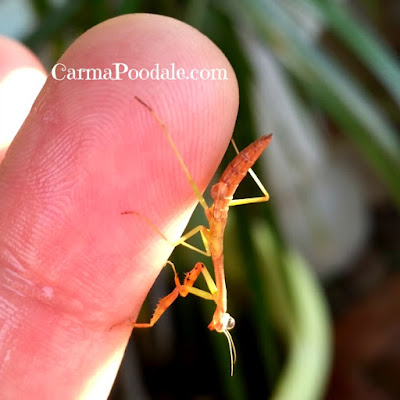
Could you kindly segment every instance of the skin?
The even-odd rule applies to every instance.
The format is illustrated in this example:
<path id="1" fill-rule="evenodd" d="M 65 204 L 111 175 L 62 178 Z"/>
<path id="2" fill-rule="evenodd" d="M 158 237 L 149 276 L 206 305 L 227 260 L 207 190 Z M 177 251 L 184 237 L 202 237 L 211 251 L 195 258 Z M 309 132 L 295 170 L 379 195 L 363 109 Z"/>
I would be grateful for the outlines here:
<path id="1" fill-rule="evenodd" d="M 150 288 L 173 249 L 138 217 L 120 215 L 123 210 L 135 210 L 147 216 L 173 241 L 180 236 L 197 200 L 160 128 L 145 109 L 132 100 L 135 95 L 143 99 L 157 111 L 169 129 L 194 179 L 201 190 L 205 189 L 221 160 L 232 134 L 238 106 L 238 90 L 235 75 L 226 58 L 212 42 L 190 26 L 170 18 L 153 15 L 138 14 L 118 17 L 96 26 L 77 39 L 59 60 L 69 67 L 106 68 L 113 62 L 125 62 L 132 68 L 153 68 L 155 63 L 166 66 L 173 62 L 184 69 L 223 68 L 227 70 L 228 80 L 218 81 L 181 80 L 177 81 L 130 80 L 114 81 L 57 81 L 49 77 L 0 166 L 0 385 L 3 398 L 22 398 L 29 392 L 29 399 L 107 399 L 132 329 L 129 319 L 135 319 Z M 0 83 L 12 69 L 24 64 L 40 70 L 40 65 L 32 54 L 15 42 L 0 37 L 0 49 L 9 55 L 7 64 L 0 65 Z"/>

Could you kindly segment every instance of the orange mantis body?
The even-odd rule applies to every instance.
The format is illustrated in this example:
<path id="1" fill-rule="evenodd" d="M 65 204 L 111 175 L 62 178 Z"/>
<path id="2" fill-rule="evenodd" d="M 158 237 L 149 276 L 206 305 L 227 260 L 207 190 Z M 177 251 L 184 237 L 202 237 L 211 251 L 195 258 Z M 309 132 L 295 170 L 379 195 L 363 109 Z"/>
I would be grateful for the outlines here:
<path id="1" fill-rule="evenodd" d="M 230 206 L 268 201 L 269 195 L 251 168 L 270 142 L 272 135 L 262 136 L 239 153 L 233 141 L 237 155 L 228 166 L 217 183 L 211 187 L 211 196 L 215 202 L 209 207 L 191 176 L 166 127 L 156 113 L 143 101 L 136 97 L 138 101 L 148 109 L 160 124 L 168 139 L 185 173 L 205 212 L 210 227 L 198 226 L 176 241 L 172 243 L 146 218 L 136 212 L 130 211 L 123 212 L 122 214 L 133 214 L 143 217 L 149 225 L 169 243 L 174 247 L 178 245 L 183 245 L 204 255 L 211 256 L 214 268 L 215 282 L 203 263 L 198 262 L 190 272 L 186 274 L 183 284 L 181 284 L 173 264 L 169 261 L 167 262 L 173 268 L 176 287 L 170 294 L 160 300 L 149 323 L 133 323 L 135 328 L 144 328 L 153 326 L 163 313 L 175 300 L 180 295 L 184 298 L 190 293 L 215 302 L 216 308 L 212 320 L 208 326 L 209 329 L 224 333 L 228 340 L 231 359 L 231 374 L 233 374 L 233 367 L 236 357 L 236 353 L 232 338 L 229 332 L 235 325 L 235 321 L 227 311 L 227 292 L 225 280 L 224 265 L 223 238 Z M 245 176 L 249 172 L 265 196 L 245 199 L 232 199 L 238 186 Z M 204 245 L 205 251 L 197 248 L 186 242 L 191 237 L 198 233 L 200 232 Z M 204 275 L 210 293 L 192 286 L 201 272 Z"/>

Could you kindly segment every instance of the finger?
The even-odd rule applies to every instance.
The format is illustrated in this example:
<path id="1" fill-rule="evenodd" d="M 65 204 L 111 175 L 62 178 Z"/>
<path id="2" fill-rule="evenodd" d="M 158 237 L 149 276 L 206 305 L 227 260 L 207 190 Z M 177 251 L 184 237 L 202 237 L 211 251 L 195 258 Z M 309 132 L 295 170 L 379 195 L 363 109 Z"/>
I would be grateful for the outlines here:
<path id="1" fill-rule="evenodd" d="M 38 94 L 46 79 L 46 73 L 37 58 L 25 47 L 20 43 L 6 37 L 0 36 L 0 123 L 0 163 L 3 158 L 7 148 L 13 139 L 28 114 L 34 100 Z"/>
<path id="2" fill-rule="evenodd" d="M 117 322 L 137 315 L 143 300 L 172 249 L 146 223 L 121 215 L 121 211 L 134 210 L 150 218 L 172 241 L 179 236 L 196 202 L 195 197 L 160 127 L 143 107 L 132 99 L 136 95 L 154 108 L 168 127 L 196 183 L 203 191 L 220 161 L 231 137 L 238 105 L 238 94 L 235 76 L 226 58 L 206 37 L 187 25 L 166 17 L 139 14 L 120 17 L 105 22 L 88 31 L 71 46 L 59 61 L 69 68 L 109 68 L 113 62 L 125 63 L 132 68 L 150 70 L 156 63 L 166 67 L 172 63 L 187 70 L 196 69 L 226 68 L 227 80 L 84 80 L 59 80 L 49 77 L 22 128 L 9 148 L 0 170 L 0 251 L 1 257 L 0 314 L 3 325 L 0 347 L 4 360 L 0 377 L 0 385 L 9 398 L 17 398 L 18 394 L 30 393 L 30 398 L 46 398 L 57 393 L 57 398 L 106 398 L 130 334 L 130 327 L 110 328 Z"/>

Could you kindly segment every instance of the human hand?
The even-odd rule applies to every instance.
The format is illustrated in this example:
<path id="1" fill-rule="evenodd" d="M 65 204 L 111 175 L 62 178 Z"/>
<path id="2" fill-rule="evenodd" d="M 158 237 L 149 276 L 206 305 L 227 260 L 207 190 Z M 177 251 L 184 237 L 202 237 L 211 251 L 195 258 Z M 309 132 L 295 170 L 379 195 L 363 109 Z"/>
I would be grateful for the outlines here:
<path id="1" fill-rule="evenodd" d="M 135 210 L 150 218 L 172 240 L 179 237 L 197 201 L 160 127 L 143 107 L 133 100 L 136 95 L 153 107 L 168 127 L 195 181 L 202 190 L 206 187 L 221 160 L 233 131 L 238 104 L 237 82 L 231 66 L 216 46 L 196 30 L 176 20 L 154 15 L 137 14 L 122 16 L 105 22 L 84 33 L 59 60 L 69 68 L 109 68 L 113 62 L 125 63 L 132 68 L 153 68 L 156 63 L 168 67 L 173 63 L 186 70 L 197 69 L 226 68 L 228 80 L 106 80 L 56 80 L 50 75 L 0 166 L 0 317 L 1 323 L 0 350 L 1 354 L 0 385 L 2 398 L 59 399 L 107 399 L 131 332 L 130 324 L 113 325 L 135 318 L 148 291 L 173 249 L 142 220 L 120 215 L 123 210 Z M 0 84 L 11 68 L 27 63 L 40 69 L 39 63 L 13 42 L 0 39 L 0 48 L 7 49 L 7 59 L 16 61 L 0 68 Z"/>

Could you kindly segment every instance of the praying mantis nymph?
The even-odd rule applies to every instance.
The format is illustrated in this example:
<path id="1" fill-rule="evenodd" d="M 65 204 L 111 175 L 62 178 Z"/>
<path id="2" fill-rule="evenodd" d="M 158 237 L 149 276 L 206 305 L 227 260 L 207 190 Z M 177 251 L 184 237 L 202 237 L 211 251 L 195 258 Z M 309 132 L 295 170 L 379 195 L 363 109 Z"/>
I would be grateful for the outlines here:
<path id="1" fill-rule="evenodd" d="M 203 263 L 197 262 L 193 269 L 185 276 L 183 283 L 180 281 L 173 263 L 167 260 L 174 273 L 175 289 L 169 294 L 160 300 L 149 323 L 133 323 L 134 328 L 145 328 L 152 327 L 166 310 L 176 299 L 179 295 L 185 297 L 190 293 L 205 299 L 215 301 L 216 309 L 208 328 L 224 334 L 228 340 L 231 363 L 231 375 L 233 375 L 233 366 L 236 360 L 236 352 L 232 337 L 229 331 L 235 326 L 235 320 L 227 311 L 227 293 L 224 268 L 223 239 L 228 215 L 229 207 L 239 205 L 269 201 L 269 195 L 262 183 L 251 168 L 271 141 L 272 134 L 263 136 L 240 152 L 232 139 L 232 143 L 237 154 L 227 167 L 219 180 L 211 189 L 211 193 L 214 203 L 209 207 L 196 184 L 192 178 L 167 128 L 156 112 L 141 99 L 134 98 L 149 111 L 160 125 L 174 152 L 184 172 L 204 211 L 210 227 L 199 225 L 174 242 L 170 242 L 166 236 L 146 217 L 135 211 L 123 211 L 123 215 L 136 215 L 144 218 L 148 225 L 173 247 L 183 245 L 206 256 L 210 256 L 213 261 L 215 282 Z M 259 197 L 240 199 L 232 199 L 238 186 L 248 172 L 252 177 L 264 196 Z M 187 240 L 200 232 L 205 250 L 200 249 L 189 244 Z M 209 292 L 193 286 L 200 273 L 204 276 Z"/>

